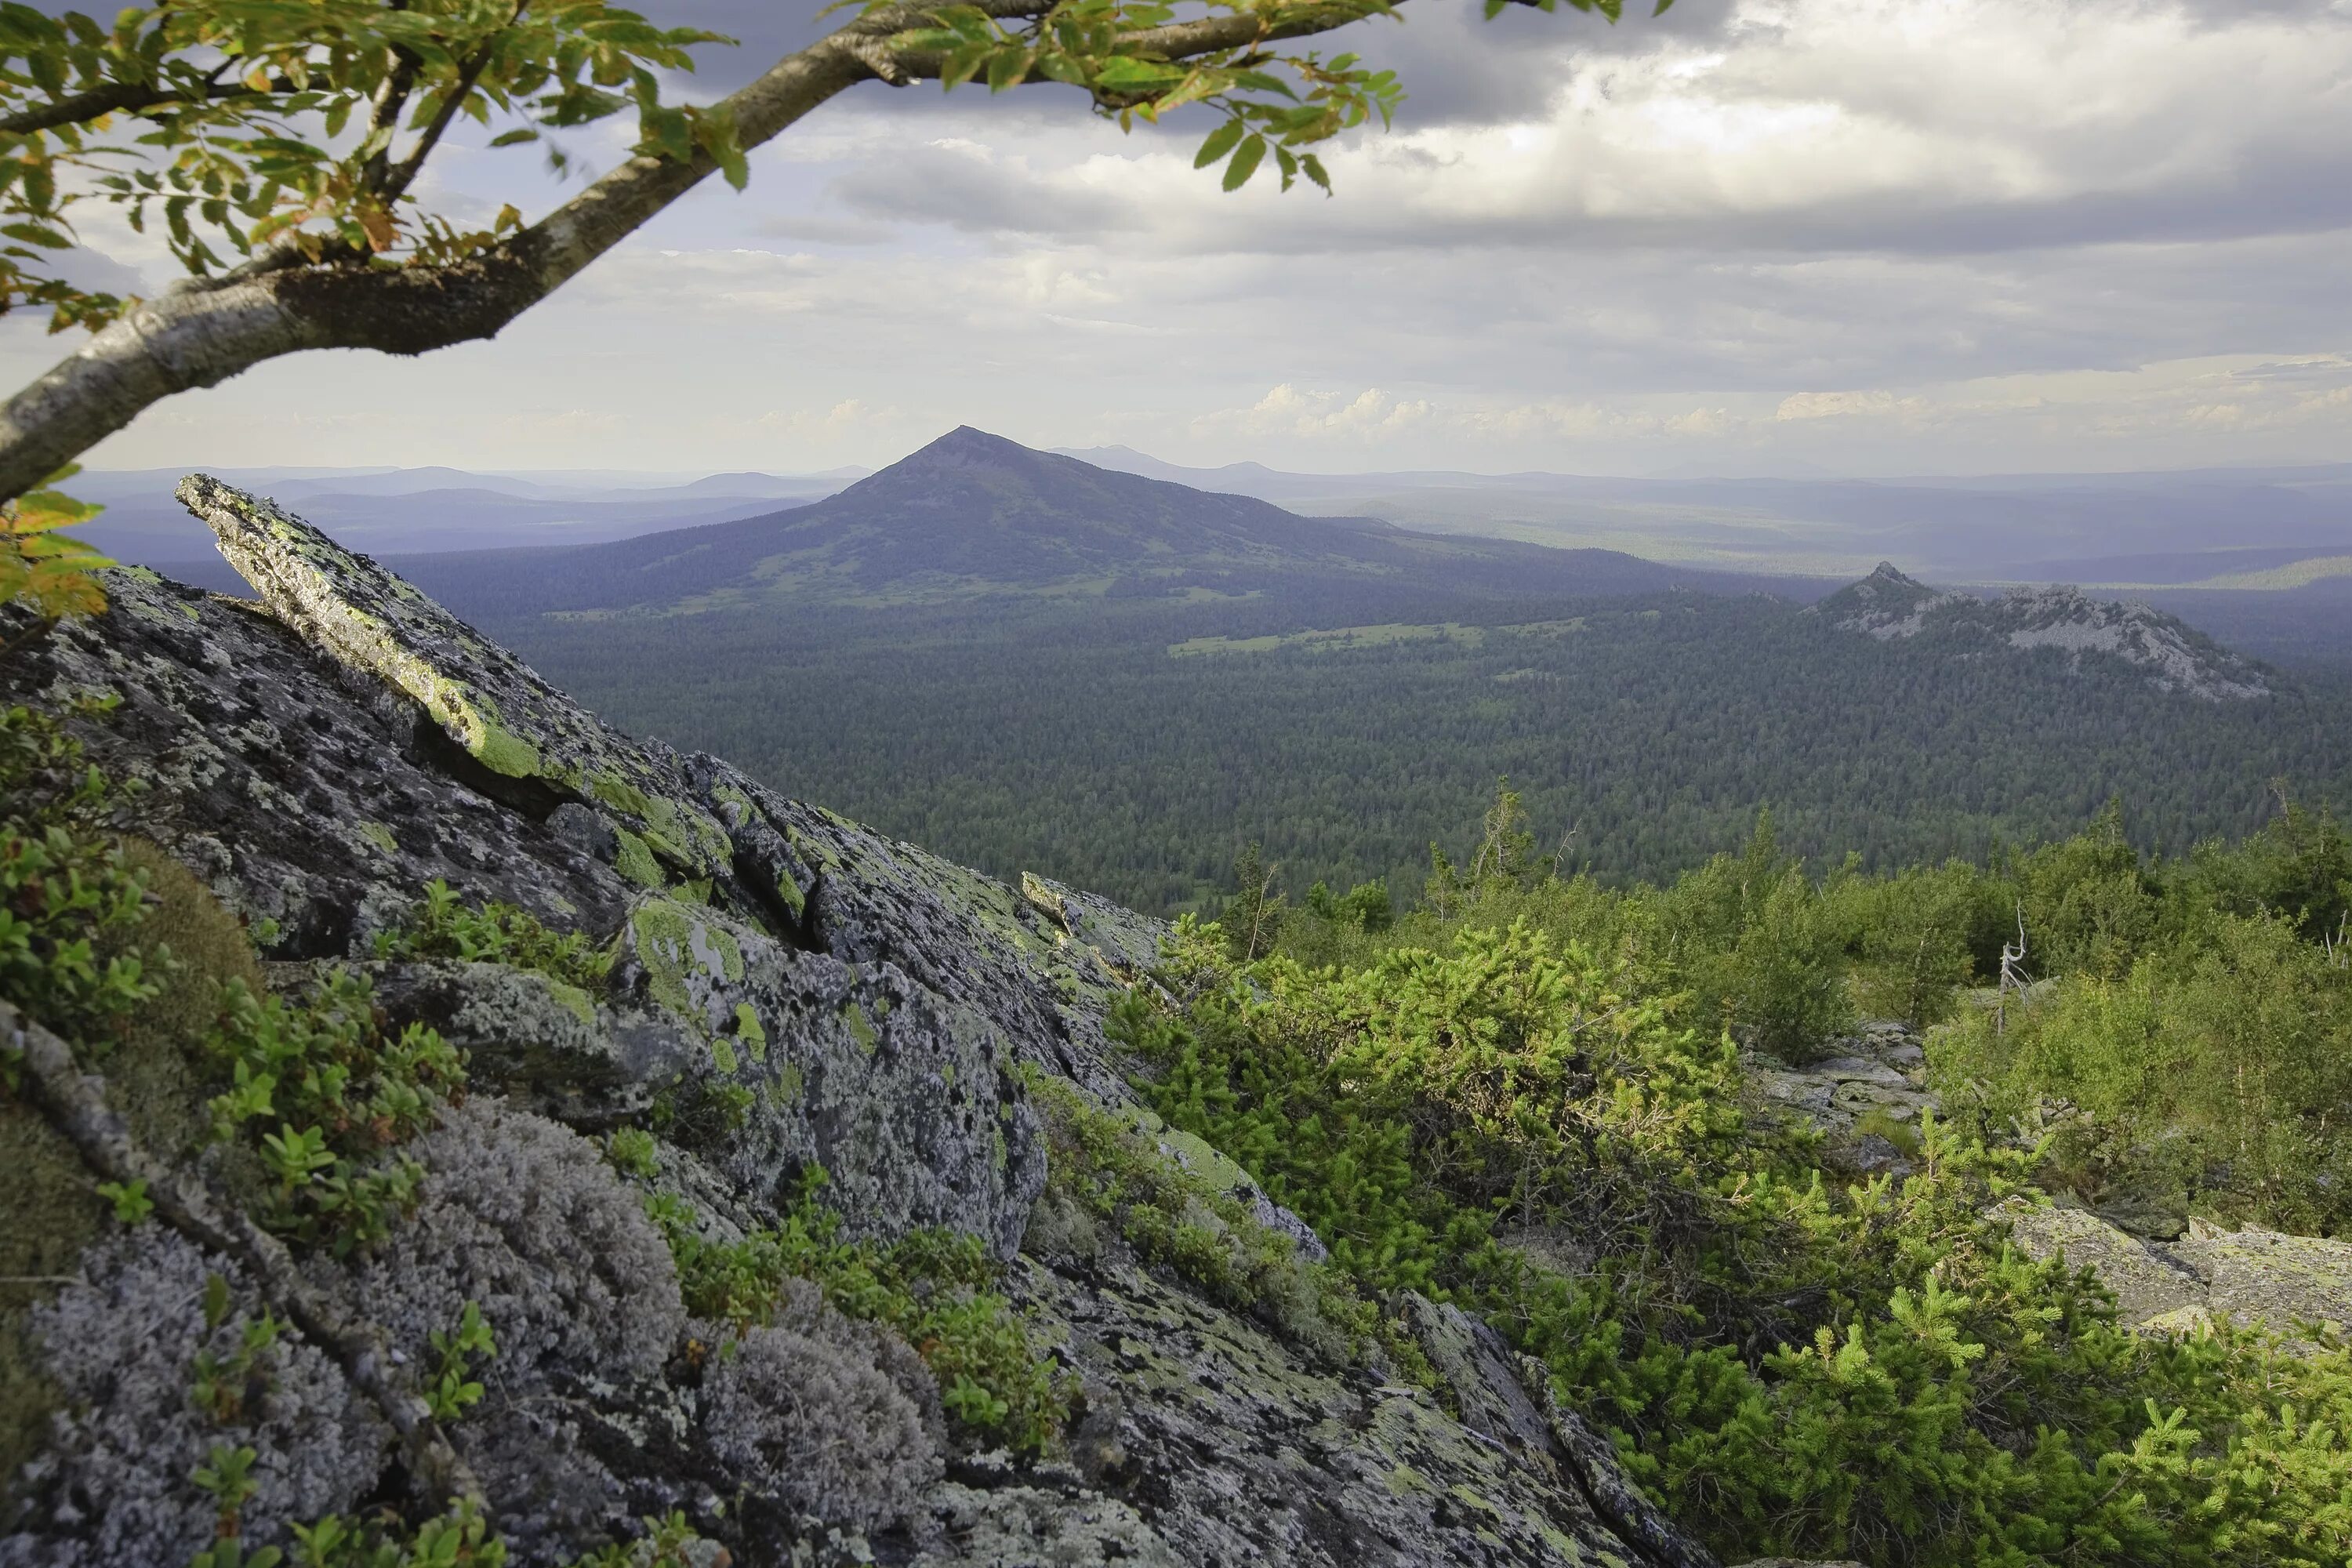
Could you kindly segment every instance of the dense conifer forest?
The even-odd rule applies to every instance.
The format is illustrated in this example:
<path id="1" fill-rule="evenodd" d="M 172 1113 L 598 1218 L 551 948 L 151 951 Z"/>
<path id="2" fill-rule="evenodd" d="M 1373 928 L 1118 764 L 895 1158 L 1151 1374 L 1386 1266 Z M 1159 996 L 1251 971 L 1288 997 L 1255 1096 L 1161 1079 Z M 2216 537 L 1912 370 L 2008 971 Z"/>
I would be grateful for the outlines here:
<path id="1" fill-rule="evenodd" d="M 2352 680 L 2324 668 L 2297 671 L 2269 699 L 2214 703 L 2161 690 L 2121 667 L 2071 669 L 2054 650 L 1979 658 L 1840 631 L 1786 598 L 1675 594 L 1601 600 L 1480 598 L 1318 582 L 1238 601 L 979 599 L 958 605 L 571 619 L 474 613 L 555 680 L 629 729 L 731 757 L 785 790 L 1000 875 L 1032 869 L 1154 911 L 1200 906 L 1244 842 L 1261 842 L 1295 893 L 1316 879 L 1417 888 L 1431 844 L 1474 819 L 1499 775 L 1521 791 L 1550 856 L 1608 879 L 1670 876 L 1740 840 L 1759 802 L 1776 807 L 1784 845 L 1820 864 L 1857 853 L 1868 867 L 1967 857 L 2072 833 L 2115 798 L 2136 844 L 2180 853 L 2207 836 L 2243 836 L 2265 819 L 2275 781 L 2315 803 L 2352 801 Z M 462 584 L 426 582 L 465 606 Z"/>

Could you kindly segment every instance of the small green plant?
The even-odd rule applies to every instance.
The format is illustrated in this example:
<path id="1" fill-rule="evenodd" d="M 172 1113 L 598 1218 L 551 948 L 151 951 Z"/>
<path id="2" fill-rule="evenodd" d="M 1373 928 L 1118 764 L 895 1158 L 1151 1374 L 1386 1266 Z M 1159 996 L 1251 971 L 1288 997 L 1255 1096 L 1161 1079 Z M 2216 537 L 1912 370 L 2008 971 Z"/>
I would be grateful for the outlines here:
<path id="1" fill-rule="evenodd" d="M 101 1057 L 128 1028 L 132 1012 L 157 992 L 145 959 L 134 952 L 99 957 L 101 941 L 136 926 L 144 915 L 145 873 L 128 866 L 106 829 L 122 795 L 99 769 L 83 762 L 83 750 L 56 714 L 21 705 L 0 710 L 0 996 L 94 1057 Z M 113 710 L 112 700 L 80 703 L 77 716 L 100 719 Z"/>
<path id="2" fill-rule="evenodd" d="M 467 1301 L 455 1331 L 431 1331 L 428 1340 L 438 1362 L 436 1377 L 425 1394 L 433 1415 L 443 1422 L 455 1421 L 484 1397 L 484 1384 L 469 1377 L 469 1359 L 478 1355 L 487 1361 L 497 1354 L 492 1331 L 475 1302 Z"/>
<path id="3" fill-rule="evenodd" d="M 781 1225 L 753 1231 L 736 1242 L 713 1242 L 698 1234 L 691 1210 L 669 1194 L 652 1194 L 646 1207 L 672 1247 L 689 1311 L 744 1329 L 771 1321 L 788 1279 L 814 1280 L 829 1303 L 846 1317 L 887 1325 L 917 1350 L 936 1377 L 952 1418 L 971 1436 L 1031 1454 L 1042 1450 L 1066 1416 L 1076 1382 L 1038 1352 L 1010 1300 L 996 1289 L 999 1268 L 977 1237 L 940 1230 L 917 1230 L 887 1246 L 843 1238 L 840 1215 L 818 1201 L 824 1173 L 813 1170 L 801 1197 Z"/>
<path id="4" fill-rule="evenodd" d="M 658 1173 L 657 1142 L 650 1132 L 638 1128 L 622 1126 L 606 1136 L 604 1149 L 607 1160 L 621 1173 L 649 1182 Z"/>
<path id="5" fill-rule="evenodd" d="M 258 1455 L 250 1446 L 216 1445 L 210 1450 L 206 1460 L 191 1473 L 190 1479 L 199 1489 L 214 1499 L 218 1515 L 217 1532 L 222 1542 L 235 1542 L 241 1534 L 241 1511 L 259 1487 L 251 1473 Z"/>
<path id="6" fill-rule="evenodd" d="M 410 1528 L 393 1515 L 358 1521 L 330 1514 L 310 1524 L 290 1526 L 295 1541 L 292 1568 L 505 1568 L 509 1550 L 475 1503 L 461 1500 L 447 1511 Z M 259 1559 L 251 1559 L 236 1568 L 255 1568 Z"/>
<path id="7" fill-rule="evenodd" d="M 682 1511 L 674 1511 L 664 1519 L 646 1518 L 641 1521 L 646 1533 L 635 1541 L 608 1544 L 574 1560 L 569 1568 L 691 1568 L 697 1558 L 689 1554 L 689 1549 L 705 1543 L 705 1538 L 692 1528 Z"/>
<path id="8" fill-rule="evenodd" d="M 377 959 L 440 958 L 502 963 L 540 973 L 550 979 L 593 994 L 602 989 L 613 961 L 611 952 L 599 950 L 582 932 L 554 932 L 535 916 L 515 905 L 495 901 L 470 909 L 444 880 L 436 879 L 425 885 L 424 897 L 407 928 L 376 933 L 373 953 Z"/>
<path id="9" fill-rule="evenodd" d="M 208 1053 L 224 1069 L 229 1086 L 210 1101 L 216 1142 L 243 1144 L 257 1156 L 269 1186 L 258 1217 L 272 1229 L 307 1244 L 331 1244 L 339 1252 L 382 1238 L 394 1215 L 413 1205 L 423 1172 L 398 1146 L 433 1124 L 442 1102 L 462 1091 L 466 1076 L 458 1054 L 435 1032 L 415 1024 L 392 1035 L 379 1019 L 366 979 L 338 969 L 303 998 L 256 997 L 239 983 L 223 987 L 223 1020 L 207 1039 Z"/>
<path id="10" fill-rule="evenodd" d="M 191 1396 L 197 1408 L 221 1426 L 235 1425 L 246 1419 L 251 1407 L 269 1388 L 266 1363 L 283 1329 L 273 1316 L 266 1313 L 245 1323 L 236 1347 L 225 1356 L 200 1350 L 193 1362 Z M 208 1295 L 206 1311 L 207 1328 L 217 1328 L 225 1317 L 215 1321 L 214 1305 Z"/>
<path id="11" fill-rule="evenodd" d="M 155 1205 L 147 1194 L 147 1183 L 143 1180 L 135 1180 L 127 1184 L 109 1182 L 98 1184 L 97 1193 L 110 1202 L 116 1219 L 122 1224 L 134 1226 L 142 1222 L 152 1215 Z"/>

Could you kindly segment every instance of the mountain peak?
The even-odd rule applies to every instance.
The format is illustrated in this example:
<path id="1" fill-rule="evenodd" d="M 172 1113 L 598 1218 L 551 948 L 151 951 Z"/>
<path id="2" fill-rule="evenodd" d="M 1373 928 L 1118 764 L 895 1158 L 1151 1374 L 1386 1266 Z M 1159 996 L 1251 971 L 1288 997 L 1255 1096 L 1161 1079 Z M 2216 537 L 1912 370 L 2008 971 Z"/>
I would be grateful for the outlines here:
<path id="1" fill-rule="evenodd" d="M 1018 443 L 968 425 L 960 425 L 908 456 L 890 468 L 952 466 L 965 466 L 975 462 L 1001 464 L 1042 456 Z"/>

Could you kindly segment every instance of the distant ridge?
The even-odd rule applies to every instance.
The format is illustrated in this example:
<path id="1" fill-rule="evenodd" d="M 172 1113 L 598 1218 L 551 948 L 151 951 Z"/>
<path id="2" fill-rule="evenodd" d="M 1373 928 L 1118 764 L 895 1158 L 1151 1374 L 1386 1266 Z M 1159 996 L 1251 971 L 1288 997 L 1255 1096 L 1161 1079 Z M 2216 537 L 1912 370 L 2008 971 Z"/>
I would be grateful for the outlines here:
<path id="1" fill-rule="evenodd" d="M 1965 658 L 1995 647 L 2019 651 L 2055 647 L 2079 673 L 2088 658 L 2111 658 L 2140 673 L 2156 688 L 2216 702 L 2273 696 L 2273 677 L 2261 666 L 2227 649 L 2178 618 L 2142 603 L 2093 600 L 2073 585 L 2014 589 L 1998 598 L 1937 591 L 1883 562 L 1869 576 L 1817 602 L 1807 610 L 1839 628 L 1882 640 L 1939 639 L 1954 643 Z"/>

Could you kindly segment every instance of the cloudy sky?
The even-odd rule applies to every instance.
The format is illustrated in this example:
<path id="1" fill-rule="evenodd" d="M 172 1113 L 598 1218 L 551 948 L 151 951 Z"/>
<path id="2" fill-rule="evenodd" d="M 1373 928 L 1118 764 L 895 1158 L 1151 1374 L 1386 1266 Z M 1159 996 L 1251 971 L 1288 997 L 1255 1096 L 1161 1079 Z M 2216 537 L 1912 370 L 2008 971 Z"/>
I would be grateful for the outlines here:
<path id="1" fill-rule="evenodd" d="M 1517 12 L 1483 24 L 1474 0 L 1411 0 L 1405 23 L 1360 26 L 1345 44 L 1401 71 L 1411 96 L 1393 132 L 1356 136 L 1328 154 L 1338 196 L 1258 184 L 1231 197 L 1190 164 L 1205 121 L 1126 137 L 1059 87 L 1005 94 L 859 88 L 756 154 L 747 194 L 713 183 L 496 341 L 404 363 L 360 354 L 305 355 L 159 407 L 94 456 L 100 466 L 440 463 L 476 468 L 803 470 L 887 460 L 961 422 L 1045 447 L 1123 443 L 1175 461 L 1330 469 L 1421 467 L 1625 473 L 1960 473 L 2352 459 L 2352 0 L 1684 0 L 1658 21 Z M 744 48 L 712 57 L 692 90 L 721 91 L 810 33 L 808 0 L 674 0 L 653 10 L 740 34 Z M 459 213 L 555 198 L 530 150 L 455 149 L 431 196 Z M 0 326 L 0 369 L 20 384 L 64 346 L 21 318 Z M 156 252 L 93 225 L 111 268 L 164 282 Z M 617 155 L 619 131 L 572 144 L 590 163 Z"/>

